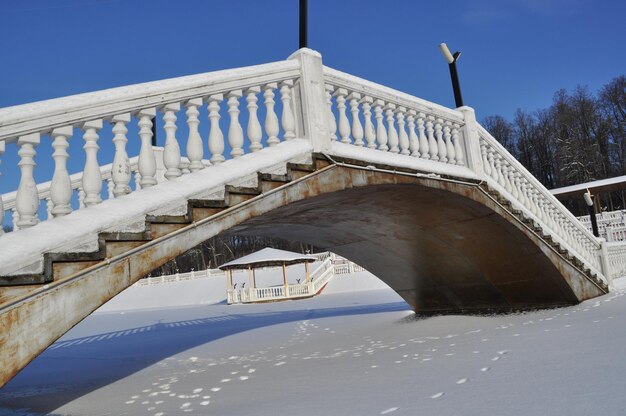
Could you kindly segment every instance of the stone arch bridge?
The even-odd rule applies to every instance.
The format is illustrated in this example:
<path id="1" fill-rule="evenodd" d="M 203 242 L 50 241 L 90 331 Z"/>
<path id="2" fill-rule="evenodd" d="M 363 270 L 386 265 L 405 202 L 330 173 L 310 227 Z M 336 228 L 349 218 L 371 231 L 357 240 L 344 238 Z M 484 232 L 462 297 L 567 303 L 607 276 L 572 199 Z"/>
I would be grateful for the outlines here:
<path id="1" fill-rule="evenodd" d="M 335 252 L 367 268 L 396 290 L 418 313 L 445 313 L 503 311 L 566 305 L 608 293 L 610 272 L 605 247 L 477 122 L 472 108 L 450 109 L 325 66 L 319 53 L 302 48 L 285 61 L 129 86 L 0 109 L 0 155 L 6 152 L 3 175 L 20 180 L 16 190 L 0 196 L 0 219 L 14 228 L 0 237 L 0 387 L 55 340 L 112 297 L 165 262 L 219 233 L 255 234 L 308 242 Z M 51 147 L 55 152 L 36 169 L 37 149 Z M 85 161 L 83 171 L 70 176 L 67 166 L 75 157 Z M 164 147 L 152 146 L 153 123 L 164 136 Z M 140 143 L 139 155 L 129 158 L 126 147 L 129 140 Z M 44 166 L 55 166 L 48 182 L 36 183 L 35 176 L 45 176 Z M 20 163 L 6 164 L 12 157 Z"/>

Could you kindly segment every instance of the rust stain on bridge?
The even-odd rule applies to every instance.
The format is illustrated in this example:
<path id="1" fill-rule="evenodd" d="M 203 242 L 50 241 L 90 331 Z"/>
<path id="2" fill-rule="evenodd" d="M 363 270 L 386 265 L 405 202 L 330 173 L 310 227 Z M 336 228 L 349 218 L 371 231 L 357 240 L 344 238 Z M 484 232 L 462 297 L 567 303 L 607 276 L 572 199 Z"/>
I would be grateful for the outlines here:
<path id="1" fill-rule="evenodd" d="M 155 268 L 211 237 L 224 232 L 273 236 L 303 241 L 327 248 L 360 264 L 378 276 L 401 295 L 419 313 L 453 313 L 473 311 L 500 311 L 566 305 L 603 294 L 605 290 L 596 282 L 484 189 L 483 184 L 349 167 L 331 166 L 319 159 L 309 170 L 289 170 L 290 182 L 206 218 L 189 218 L 190 224 L 136 248 L 130 253 L 111 258 L 74 275 L 55 280 L 45 288 L 33 291 L 17 302 L 13 300 L 0 305 L 0 386 L 4 384 L 37 355 L 102 304 Z"/>

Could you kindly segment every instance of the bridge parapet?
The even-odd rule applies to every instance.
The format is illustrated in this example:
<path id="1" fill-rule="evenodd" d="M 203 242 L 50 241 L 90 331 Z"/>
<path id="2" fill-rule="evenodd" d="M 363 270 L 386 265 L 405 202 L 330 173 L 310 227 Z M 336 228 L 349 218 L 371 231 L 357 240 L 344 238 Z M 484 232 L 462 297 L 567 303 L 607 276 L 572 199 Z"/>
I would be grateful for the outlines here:
<path id="1" fill-rule="evenodd" d="M 420 162 L 418 169 L 430 173 L 484 180 L 527 216 L 533 219 L 538 227 L 598 275 L 602 276 L 601 243 L 477 122 L 470 107 L 451 109 L 322 65 L 322 57 L 316 52 L 304 48 L 284 61 L 134 85 L 0 109 L 0 155 L 6 151 L 19 155 L 19 163 L 4 169 L 11 176 L 21 178 L 15 194 L 3 196 L 8 205 L 3 207 L 0 195 L 0 224 L 6 210 L 11 209 L 16 228 L 28 228 L 38 223 L 45 212 L 54 217 L 66 216 L 75 207 L 98 205 L 103 199 L 123 197 L 131 191 L 156 185 L 157 160 L 152 141 L 157 128 L 164 131 L 165 140 L 162 157 L 164 178 L 171 182 L 187 171 L 193 173 L 212 165 L 296 138 L 308 138 L 314 151 L 333 153 L 333 143 L 376 151 L 399 160 L 409 157 Z M 38 186 L 35 181 L 36 149 L 42 138 L 49 137 L 54 154 L 41 165 L 55 167 L 51 180 Z M 82 174 L 70 177 L 67 166 L 71 164 L 70 153 L 85 163 Z M 139 151 L 134 169 L 126 149 L 129 140 Z M 177 131 L 183 131 L 188 167 L 184 166 Z M 113 162 L 103 170 L 99 162 L 101 156 Z M 228 120 L 228 128 L 220 126 L 221 117 Z M 69 138 L 82 133 L 82 143 Z M 177 119 L 183 109 L 186 117 L 183 123 Z M 48 208 L 40 211 L 41 200 L 46 200 Z M 135 184 L 130 183 L 135 168 Z M 100 142 L 100 136 L 112 138 Z M 206 116 L 210 122 L 200 122 Z"/>
<path id="2" fill-rule="evenodd" d="M 525 215 L 533 219 L 543 234 L 548 235 L 555 241 L 572 254 L 584 261 L 586 266 L 600 276 L 605 276 L 607 272 L 602 266 L 601 255 L 601 242 L 564 206 L 519 162 L 482 127 L 478 126 L 480 153 L 482 158 L 483 174 L 487 178 L 489 185 L 497 190 L 513 203 L 514 208 L 519 210 Z"/>
<path id="3" fill-rule="evenodd" d="M 20 178 L 19 185 L 13 193 L 0 196 L 0 225 L 7 210 L 11 211 L 15 228 L 28 228 L 47 218 L 45 212 L 54 217 L 67 215 L 75 208 L 99 204 L 104 199 L 123 196 L 134 190 L 155 186 L 158 163 L 165 168 L 164 176 L 169 180 L 205 168 L 204 149 L 208 146 L 211 164 L 218 164 L 230 157 L 237 158 L 248 152 L 256 152 L 264 146 L 261 142 L 264 137 L 265 146 L 272 146 L 301 134 L 296 119 L 296 105 L 293 95 L 294 82 L 298 81 L 300 66 L 296 59 L 281 62 L 152 82 L 82 94 L 0 109 L 0 158 L 5 152 L 19 155 L 17 166 L 4 166 L 4 176 Z M 44 169 L 54 164 L 54 173 L 50 181 L 37 185 L 34 177 L 44 177 L 49 172 L 35 171 L 37 148 L 43 138 L 48 138 L 54 152 L 51 160 L 43 160 Z M 158 126 L 157 115 L 162 116 L 165 141 L 159 161 L 153 149 L 152 137 Z M 181 146 L 176 135 L 177 128 L 186 133 L 186 158 L 181 158 Z M 244 130 L 239 120 L 241 100 L 245 102 L 246 129 L 248 142 L 244 143 Z M 82 173 L 70 176 L 67 165 L 76 165 L 75 159 L 85 162 Z M 133 149 L 137 141 L 141 143 L 138 156 L 129 159 L 126 148 L 130 138 Z M 199 120 L 200 111 L 207 111 L 210 128 Z M 177 115 L 184 108 L 187 122 L 177 124 Z M 221 129 L 220 120 L 223 116 L 229 119 L 228 129 Z M 103 157 L 113 162 L 101 168 L 98 160 Z M 70 137 L 82 134 L 83 145 Z M 46 200 L 48 207 L 40 213 L 40 203 Z M 261 94 L 264 101 L 260 110 L 258 103 Z M 109 136 L 111 140 L 101 141 L 100 136 Z M 258 113 L 265 117 L 263 128 Z M 230 155 L 223 154 L 230 148 Z"/>

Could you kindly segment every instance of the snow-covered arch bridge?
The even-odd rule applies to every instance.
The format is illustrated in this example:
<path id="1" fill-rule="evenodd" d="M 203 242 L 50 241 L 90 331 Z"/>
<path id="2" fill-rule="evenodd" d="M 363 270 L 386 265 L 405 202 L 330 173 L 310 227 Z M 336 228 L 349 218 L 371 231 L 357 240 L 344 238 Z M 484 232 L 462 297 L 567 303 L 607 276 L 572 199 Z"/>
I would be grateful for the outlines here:
<path id="1" fill-rule="evenodd" d="M 432 313 L 459 311 L 506 310 L 570 304 L 608 292 L 610 272 L 602 244 L 476 122 L 472 108 L 450 109 L 323 66 L 320 54 L 303 48 L 286 61 L 143 84 L 0 109 L 0 153 L 19 153 L 19 165 L 4 167 L 4 175 L 21 175 L 18 190 L 0 199 L 0 219 L 7 209 L 17 230 L 0 236 L 0 386 L 55 340 L 106 301 L 160 265 L 213 236 L 225 232 L 271 235 L 315 243 L 350 258 L 380 276 L 419 312 Z M 51 181 L 37 185 L 34 178 L 36 147 L 44 137 L 52 138 L 54 173 Z M 99 157 L 99 135 L 106 136 L 104 122 L 112 124 L 112 164 L 100 166 L 98 158 L 106 157 L 106 141 Z M 162 112 L 166 139 L 163 150 L 151 147 L 153 120 Z M 137 119 L 141 146 L 137 159 L 127 156 L 128 128 Z M 78 155 L 84 142 L 84 170 L 69 177 L 66 166 L 70 155 Z M 199 115 L 207 104 L 210 127 L 207 135 L 210 160 L 204 159 L 205 135 Z M 186 158 L 181 158 L 177 127 L 186 133 Z M 186 123 L 176 123 L 181 108 L 186 107 Z M 228 117 L 228 132 L 220 126 L 220 117 Z M 69 138 L 82 130 L 82 143 Z M 246 109 L 240 122 L 243 97 Z M 274 100 L 278 89 L 281 103 Z M 262 92 L 263 106 L 257 104 Z"/>

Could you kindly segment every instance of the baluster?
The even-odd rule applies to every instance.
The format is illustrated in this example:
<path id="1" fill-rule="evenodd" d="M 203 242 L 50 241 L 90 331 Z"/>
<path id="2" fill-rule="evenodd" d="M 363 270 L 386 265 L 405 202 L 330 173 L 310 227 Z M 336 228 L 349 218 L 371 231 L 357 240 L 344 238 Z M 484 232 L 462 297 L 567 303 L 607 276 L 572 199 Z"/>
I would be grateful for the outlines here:
<path id="1" fill-rule="evenodd" d="M 505 186 L 507 191 L 511 194 L 513 194 L 513 186 L 510 179 L 511 175 L 511 167 L 504 157 L 502 157 L 502 171 L 503 173 Z"/>
<path id="2" fill-rule="evenodd" d="M 425 113 L 418 113 L 418 133 L 420 157 L 427 159 L 431 158 L 430 157 L 429 152 L 429 145 L 428 140 L 426 136 L 425 129 Z"/>
<path id="3" fill-rule="evenodd" d="M 325 83 L 325 88 L 326 100 L 328 112 L 328 117 L 329 129 L 331 140 L 336 141 L 337 139 L 336 130 L 337 132 L 337 124 L 336 119 L 332 110 L 332 95 L 335 88 L 331 85 Z"/>
<path id="4" fill-rule="evenodd" d="M 460 125 L 454 122 L 452 129 L 452 138 L 455 156 L 456 164 L 463 166 L 464 164 L 464 157 L 462 148 L 459 141 L 460 140 L 459 135 L 459 131 Z"/>
<path id="5" fill-rule="evenodd" d="M 4 234 L 3 226 L 3 222 L 5 213 L 4 208 L 2 197 L 2 195 L 0 192 L 0 235 Z M 2 160 L 2 155 L 4 154 L 5 150 L 5 141 L 0 141 L 0 165 Z M 0 175 L 1 177 L 1 173 L 0 171 Z"/>
<path id="6" fill-rule="evenodd" d="M 447 156 L 446 147 L 445 143 L 443 139 L 442 127 L 443 119 L 437 119 L 435 126 L 435 136 L 437 141 L 438 155 L 438 159 L 433 160 L 439 160 L 444 163 L 448 162 L 447 161 Z"/>
<path id="7" fill-rule="evenodd" d="M 264 94 L 266 110 L 266 117 L 264 125 L 267 136 L 268 137 L 267 142 L 268 146 L 271 147 L 279 143 L 278 135 L 279 131 L 278 117 L 275 112 L 275 108 L 274 94 L 273 90 L 277 88 L 277 83 L 270 83 L 264 86 Z"/>
<path id="8" fill-rule="evenodd" d="M 526 179 L 522 177 L 521 180 L 521 186 L 524 202 L 524 206 L 530 210 L 532 212 L 534 212 L 532 207 L 533 205 L 528 186 Z"/>
<path id="9" fill-rule="evenodd" d="M 404 155 L 408 155 L 411 153 L 409 149 L 410 145 L 409 138 L 406 132 L 405 127 L 405 119 L 406 107 L 399 107 L 396 112 L 396 116 L 398 127 L 398 133 L 399 141 L 400 153 Z"/>
<path id="10" fill-rule="evenodd" d="M 85 193 L 84 203 L 87 207 L 98 204 L 102 201 L 101 197 L 102 185 L 102 178 L 99 165 L 97 158 L 97 153 L 99 149 L 97 142 L 99 139 L 98 131 L 103 127 L 102 119 L 84 123 L 82 128 L 84 132 L 83 137 L 85 143 L 83 147 L 86 154 L 85 166 L 83 170 L 82 183 L 82 187 Z"/>
<path id="11" fill-rule="evenodd" d="M 351 143 L 350 138 L 350 127 L 348 119 L 346 113 L 346 106 L 345 104 L 346 100 L 347 90 L 342 88 L 338 88 L 334 94 L 336 98 L 338 112 L 339 114 L 338 130 L 339 134 L 342 139 L 341 142 L 344 143 Z"/>
<path id="12" fill-rule="evenodd" d="M 113 193 L 114 188 L 114 184 L 112 178 L 106 178 L 107 186 L 108 199 L 113 199 L 114 197 L 114 191 Z"/>
<path id="13" fill-rule="evenodd" d="M 513 197 L 517 200 L 519 199 L 519 194 L 515 175 L 515 171 L 513 167 L 509 165 L 508 168 L 508 182 L 510 183 L 511 187 L 511 193 Z"/>
<path id="14" fill-rule="evenodd" d="M 227 103 L 228 107 L 228 112 L 230 119 L 228 134 L 228 139 L 231 149 L 230 156 L 233 158 L 237 158 L 243 155 L 243 147 L 244 143 L 243 130 L 239 122 L 239 98 L 242 97 L 242 90 L 234 90 L 227 95 L 228 99 Z"/>
<path id="15" fill-rule="evenodd" d="M 166 136 L 163 155 L 163 160 L 165 168 L 167 169 L 164 175 L 166 179 L 170 180 L 181 176 L 180 166 L 181 158 L 180 146 L 176 137 L 176 133 L 177 127 L 176 123 L 177 119 L 176 113 L 181 110 L 180 103 L 170 103 L 163 107 L 164 114 L 163 117 Z"/>
<path id="16" fill-rule="evenodd" d="M 505 174 L 503 168 L 503 163 L 502 165 L 503 160 L 500 154 L 496 154 L 495 157 L 496 169 L 498 173 L 498 183 L 506 189 L 507 189 L 506 179 Z"/>
<path id="17" fill-rule="evenodd" d="M 515 170 L 513 174 L 514 176 L 515 187 L 517 191 L 517 198 L 521 205 L 526 205 L 526 202 L 521 180 L 521 174 Z"/>
<path id="18" fill-rule="evenodd" d="M 111 121 L 115 123 L 112 129 L 114 135 L 113 142 L 115 146 L 115 153 L 113 162 L 111 175 L 114 183 L 113 194 L 116 198 L 132 192 L 129 185 L 131 172 L 130 163 L 126 150 L 126 145 L 128 141 L 126 135 L 128 131 L 126 126 L 130 121 L 130 113 L 125 113 L 113 117 Z"/>
<path id="19" fill-rule="evenodd" d="M 444 141 L 445 141 L 447 162 L 451 164 L 456 164 L 456 159 L 455 150 L 451 140 L 451 122 L 446 122 L 443 129 Z"/>
<path id="20" fill-rule="evenodd" d="M 67 160 L 70 156 L 66 150 L 69 146 L 68 139 L 73 135 L 73 130 L 71 126 L 54 129 L 51 134 L 53 141 L 52 147 L 55 149 L 52 156 L 55 164 L 54 172 L 50 188 L 50 200 L 53 205 L 49 213 L 52 216 L 56 217 L 66 215 L 72 211 L 70 204 L 72 194 L 71 183 L 67 169 Z"/>
<path id="21" fill-rule="evenodd" d="M 209 113 L 208 117 L 210 121 L 210 129 L 208 141 L 209 149 L 212 155 L 210 161 L 214 164 L 222 163 L 225 159 L 223 155 L 224 149 L 224 137 L 219 124 L 219 121 L 221 117 L 219 113 L 220 109 L 220 104 L 223 99 L 223 94 L 216 94 L 210 96 L 208 100 L 208 107 Z"/>
<path id="22" fill-rule="evenodd" d="M 285 80 L 280 83 L 280 88 L 281 100 L 283 104 L 282 115 L 281 119 L 282 127 L 284 131 L 284 139 L 289 140 L 295 137 L 295 123 L 294 116 L 292 108 L 291 99 L 291 90 L 293 86 L 293 80 Z"/>
<path id="23" fill-rule="evenodd" d="M 426 124 L 426 130 L 428 138 L 429 158 L 430 159 L 435 161 L 439 160 L 438 155 L 438 147 L 437 142 L 434 135 L 434 127 L 433 129 L 434 121 L 434 116 L 428 116 Z"/>
<path id="24" fill-rule="evenodd" d="M 392 103 L 388 103 L 385 107 L 386 112 L 385 113 L 388 127 L 387 131 L 388 133 L 388 137 L 389 151 L 393 153 L 399 153 L 399 140 L 397 131 L 394 124 L 394 117 L 393 115 L 396 109 L 396 105 Z"/>
<path id="25" fill-rule="evenodd" d="M 378 144 L 378 149 L 383 151 L 387 151 L 389 149 L 387 145 L 388 139 L 387 132 L 384 125 L 383 120 L 383 111 L 384 101 L 380 100 L 375 100 L 375 117 L 377 125 L 376 132 L 376 137 Z"/>
<path id="26" fill-rule="evenodd" d="M 53 208 L 53 203 L 50 197 L 46 197 L 48 198 L 45 198 L 46 204 L 46 215 L 47 215 L 46 219 L 48 220 L 53 218 L 52 210 Z"/>
<path id="27" fill-rule="evenodd" d="M 352 135 L 354 139 L 354 145 L 359 146 L 364 146 L 363 136 L 364 138 L 364 132 L 359 116 L 359 110 L 358 106 L 361 98 L 361 94 L 353 92 L 347 97 L 350 101 L 351 112 L 352 118 Z"/>
<path id="28" fill-rule="evenodd" d="M 17 211 L 17 207 L 13 207 L 12 209 L 11 207 L 12 217 L 12 221 L 13 231 L 17 231 L 21 228 L 18 226 L 19 218 L 19 214 Z"/>
<path id="29" fill-rule="evenodd" d="M 485 142 L 481 140 L 480 145 L 481 153 L 483 161 L 483 167 L 484 171 L 487 176 L 491 176 L 491 170 L 489 161 L 488 157 L 487 146 Z"/>
<path id="30" fill-rule="evenodd" d="M 84 202 L 86 194 L 82 187 L 82 185 L 79 189 L 78 187 L 78 193 L 79 209 L 82 209 L 86 207 L 85 202 Z M 141 188 L 136 188 L 139 189 Z"/>
<path id="31" fill-rule="evenodd" d="M 499 183 L 499 173 L 497 169 L 497 167 L 495 163 L 495 156 L 492 149 L 488 149 L 488 155 L 489 165 L 491 173 L 492 178 L 497 182 Z"/>
<path id="32" fill-rule="evenodd" d="M 409 146 L 410 154 L 416 157 L 420 157 L 419 148 L 419 140 L 417 135 L 415 131 L 415 118 L 417 114 L 415 110 L 408 110 L 407 122 L 409 131 Z"/>
<path id="33" fill-rule="evenodd" d="M 247 135 L 250 142 L 250 152 L 256 152 L 264 147 L 261 143 L 262 135 L 262 129 L 257 114 L 258 104 L 257 106 L 258 99 L 257 94 L 259 94 L 261 90 L 259 86 L 248 88 L 245 92 L 249 116 L 247 128 Z"/>
<path id="34" fill-rule="evenodd" d="M 15 202 L 19 219 L 16 224 L 21 229 L 31 227 L 39 222 L 37 214 L 39 207 L 39 199 L 35 181 L 33 175 L 34 168 L 36 165 L 34 158 L 36 154 L 35 148 L 40 142 L 40 133 L 33 133 L 19 138 L 17 143 L 20 147 L 18 154 L 20 157 L 19 167 L 21 172 L 20 182 L 18 188 Z"/>
<path id="35" fill-rule="evenodd" d="M 200 122 L 198 117 L 199 113 L 198 107 L 202 105 L 202 98 L 196 98 L 187 101 L 186 105 L 187 109 L 186 112 L 189 131 L 186 147 L 186 155 L 189 160 L 189 164 L 188 168 L 191 173 L 205 168 L 202 162 L 203 156 L 203 146 L 202 139 L 199 133 L 198 128 Z"/>
<path id="36" fill-rule="evenodd" d="M 141 176 L 138 170 L 134 170 L 134 175 L 135 189 L 138 190 L 142 189 L 141 184 Z"/>
<path id="37" fill-rule="evenodd" d="M 365 120 L 364 131 L 364 135 L 367 142 L 367 147 L 371 149 L 376 149 L 376 134 L 371 118 L 371 106 L 373 102 L 373 98 L 369 96 L 365 96 L 362 100 L 363 115 Z"/>
<path id="38" fill-rule="evenodd" d="M 156 171 L 156 160 L 152 145 L 152 129 L 153 125 L 152 121 L 156 116 L 156 108 L 141 109 L 138 114 L 139 120 L 138 126 L 140 127 L 139 134 L 141 142 L 141 146 L 138 161 L 138 169 L 141 176 L 140 182 L 143 189 L 156 185 L 157 181 L 155 177 Z"/>

